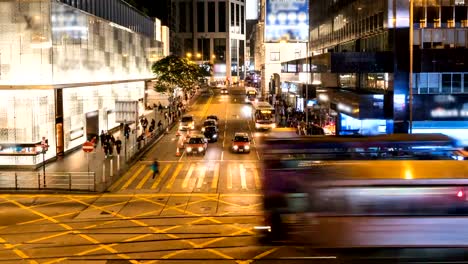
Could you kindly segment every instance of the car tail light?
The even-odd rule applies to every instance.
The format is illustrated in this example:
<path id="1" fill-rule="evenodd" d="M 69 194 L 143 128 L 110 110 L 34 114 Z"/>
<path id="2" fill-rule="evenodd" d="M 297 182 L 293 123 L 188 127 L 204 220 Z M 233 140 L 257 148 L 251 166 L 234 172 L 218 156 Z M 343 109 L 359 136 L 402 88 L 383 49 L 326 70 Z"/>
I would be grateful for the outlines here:
<path id="1" fill-rule="evenodd" d="M 458 198 L 463 198 L 465 194 L 464 194 L 463 190 L 459 190 L 456 195 Z"/>

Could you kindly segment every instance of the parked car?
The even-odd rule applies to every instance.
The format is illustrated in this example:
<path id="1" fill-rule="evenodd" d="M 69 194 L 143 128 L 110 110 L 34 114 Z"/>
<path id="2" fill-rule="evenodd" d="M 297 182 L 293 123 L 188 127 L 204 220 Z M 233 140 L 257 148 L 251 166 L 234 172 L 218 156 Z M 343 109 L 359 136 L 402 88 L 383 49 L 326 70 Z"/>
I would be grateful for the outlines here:
<path id="1" fill-rule="evenodd" d="M 251 149 L 250 143 L 251 141 L 247 133 L 243 133 L 237 132 L 239 133 L 235 133 L 234 137 L 232 140 L 231 149 L 232 151 L 237 153 L 242 152 L 249 153 Z"/>
<path id="2" fill-rule="evenodd" d="M 209 115 L 208 114 L 207 119 L 212 119 L 217 121 L 218 123 L 219 120 L 217 116 L 215 115 Z"/>

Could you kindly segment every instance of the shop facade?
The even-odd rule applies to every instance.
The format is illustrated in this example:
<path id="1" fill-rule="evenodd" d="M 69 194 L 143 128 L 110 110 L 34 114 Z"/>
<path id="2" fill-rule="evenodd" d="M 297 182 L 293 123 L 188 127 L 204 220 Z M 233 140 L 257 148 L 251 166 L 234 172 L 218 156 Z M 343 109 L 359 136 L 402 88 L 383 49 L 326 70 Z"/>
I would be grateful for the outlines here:
<path id="1" fill-rule="evenodd" d="M 44 159 L 50 159 L 79 147 L 85 142 L 102 131 L 117 127 L 115 112 L 116 101 L 138 101 L 142 112 L 145 86 L 152 77 L 149 57 L 154 57 L 158 52 L 154 47 L 158 46 L 152 35 L 148 35 L 96 16 L 67 4 L 54 1 L 43 0 L 30 2 L 14 0 L 0 2 L 0 10 L 9 10 L 2 15 L 9 16 L 0 21 L 0 55 L 1 59 L 0 84 L 0 166 L 37 166 L 43 161 L 38 148 L 45 138 L 49 146 Z M 139 19 L 146 28 L 152 19 L 131 12 L 127 12 L 128 18 L 137 23 Z"/>

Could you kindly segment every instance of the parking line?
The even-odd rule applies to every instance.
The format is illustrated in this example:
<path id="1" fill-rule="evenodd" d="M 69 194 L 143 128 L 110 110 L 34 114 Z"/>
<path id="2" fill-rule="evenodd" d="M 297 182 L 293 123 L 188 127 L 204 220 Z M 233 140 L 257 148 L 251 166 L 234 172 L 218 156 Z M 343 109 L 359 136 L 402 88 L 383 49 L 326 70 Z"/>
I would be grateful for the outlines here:
<path id="1" fill-rule="evenodd" d="M 206 172 L 206 165 L 202 165 L 202 168 L 199 168 L 198 175 L 198 179 L 197 186 L 196 186 L 198 189 L 202 187 L 204 180 L 204 179 Z"/>
<path id="2" fill-rule="evenodd" d="M 247 189 L 246 178 L 244 165 L 242 162 L 239 166 L 241 181 L 242 190 L 243 189 Z"/>
<path id="3" fill-rule="evenodd" d="M 212 183 L 211 187 L 212 189 L 216 189 L 218 185 L 219 176 L 220 164 L 218 163 L 216 163 L 214 169 L 214 174 Z"/>
<path id="4" fill-rule="evenodd" d="M 190 166 L 188 171 L 182 184 L 182 188 L 187 188 L 188 184 L 188 183 L 193 172 L 195 168 L 195 164 L 192 163 Z"/>
<path id="5" fill-rule="evenodd" d="M 254 178 L 256 189 L 261 189 L 261 182 L 259 176 L 258 170 L 255 168 L 252 169 L 253 171 Z"/>
<path id="6" fill-rule="evenodd" d="M 228 189 L 232 189 L 232 165 L 230 164 L 228 164 L 228 172 L 227 183 L 227 187 Z"/>
<path id="7" fill-rule="evenodd" d="M 147 166 L 144 164 L 142 165 L 141 165 L 139 169 L 135 172 L 129 180 L 124 184 L 120 190 L 121 191 L 127 189 L 127 188 L 145 168 Z"/>
<path id="8" fill-rule="evenodd" d="M 173 173 L 169 182 L 166 186 L 167 189 L 170 189 L 172 186 L 177 176 L 182 168 L 183 164 L 178 164 L 177 168 L 176 169 Z"/>
<path id="9" fill-rule="evenodd" d="M 151 170 L 149 170 L 143 178 L 136 187 L 136 189 L 141 189 L 142 187 L 152 175 L 153 171 Z"/>
<path id="10" fill-rule="evenodd" d="M 172 165 L 173 164 L 168 164 L 163 170 L 160 174 L 160 175 L 157 176 L 157 180 L 152 184 L 151 189 L 155 189 L 164 177 L 168 171 L 169 169 Z"/>

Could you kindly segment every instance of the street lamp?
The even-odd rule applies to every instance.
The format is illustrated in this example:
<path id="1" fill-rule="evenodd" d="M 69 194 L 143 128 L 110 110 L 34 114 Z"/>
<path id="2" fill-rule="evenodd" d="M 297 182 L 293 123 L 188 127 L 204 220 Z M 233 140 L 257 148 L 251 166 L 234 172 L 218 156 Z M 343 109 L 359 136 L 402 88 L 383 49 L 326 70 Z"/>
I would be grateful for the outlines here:
<path id="1" fill-rule="evenodd" d="M 187 54 L 186 52 L 186 57 L 190 60 L 192 56 L 192 53 L 188 52 Z"/>
<path id="2" fill-rule="evenodd" d="M 196 56 L 199 60 L 201 58 L 201 54 L 199 53 L 197 53 Z"/>

